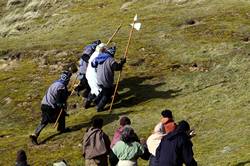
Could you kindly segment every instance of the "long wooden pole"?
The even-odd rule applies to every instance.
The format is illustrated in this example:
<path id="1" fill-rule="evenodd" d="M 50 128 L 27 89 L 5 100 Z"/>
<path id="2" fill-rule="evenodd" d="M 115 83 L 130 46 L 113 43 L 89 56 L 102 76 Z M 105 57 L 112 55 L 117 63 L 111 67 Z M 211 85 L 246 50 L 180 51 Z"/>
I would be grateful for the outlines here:
<path id="1" fill-rule="evenodd" d="M 121 23 L 117 28 L 116 30 L 109 39 L 107 43 L 106 42 L 107 46 L 112 40 L 116 34 L 117 34 L 121 27 Z M 70 96 L 73 94 L 75 85 L 77 78 L 78 77 L 76 77 L 73 83 L 71 88 L 71 92 Z M 79 81 L 78 85 L 80 83 Z"/>
<path id="2" fill-rule="evenodd" d="M 121 23 L 117 28 L 115 32 L 113 34 L 109 39 L 107 43 L 106 42 L 107 46 L 112 40 L 116 34 L 117 34 L 120 29 L 122 25 Z"/>
<path id="3" fill-rule="evenodd" d="M 106 42 L 107 45 L 111 42 L 114 37 L 118 32 L 120 29 L 122 25 L 120 24 L 117 28 L 116 30 L 109 39 L 107 43 Z M 56 122 L 55 122 L 53 127 L 55 127 L 53 128 L 57 127 L 59 119 L 62 113 L 63 109 L 61 109 L 59 114 L 56 120 Z M 74 90 L 74 86 L 77 79 L 77 76 L 76 79 L 74 81 L 71 92 L 70 96 L 73 94 Z"/>
<path id="4" fill-rule="evenodd" d="M 109 112 L 110 113 L 112 112 L 112 108 L 114 101 L 116 92 L 117 92 L 118 87 L 121 76 L 122 71 L 122 69 L 119 73 L 115 88 L 111 103 L 110 105 Z M 125 51 L 124 56 L 124 58 L 126 58 L 128 53 L 128 49 L 131 41 L 131 39 L 134 29 L 135 20 L 134 19 L 132 26 L 131 31 L 130 29 L 129 37 Z"/>

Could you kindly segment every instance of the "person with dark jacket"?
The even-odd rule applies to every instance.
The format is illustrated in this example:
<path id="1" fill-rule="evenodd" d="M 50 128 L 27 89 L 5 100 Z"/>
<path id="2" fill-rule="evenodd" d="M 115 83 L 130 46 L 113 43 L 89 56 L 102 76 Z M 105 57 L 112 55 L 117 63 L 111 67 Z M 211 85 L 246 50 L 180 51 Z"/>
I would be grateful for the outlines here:
<path id="1" fill-rule="evenodd" d="M 83 96 L 85 98 L 85 102 L 86 104 L 86 100 L 91 90 L 87 80 L 86 77 L 86 72 L 90 57 L 94 53 L 96 48 L 101 42 L 100 40 L 97 40 L 92 43 L 86 46 L 83 51 L 82 55 L 79 62 L 79 69 L 78 78 L 80 81 L 79 85 L 75 88 L 75 90 L 79 96 L 79 92 L 85 89 Z"/>
<path id="2" fill-rule="evenodd" d="M 99 97 L 98 95 L 97 106 L 97 112 L 102 111 L 103 111 L 105 106 L 108 102 L 112 96 L 113 92 L 114 72 L 115 71 L 121 71 L 123 66 L 126 61 L 125 57 L 124 59 L 123 57 L 119 63 L 115 61 L 114 57 L 116 50 L 116 46 L 108 48 L 105 52 L 99 54 L 92 62 L 92 66 L 96 68 L 97 68 L 97 80 L 98 84 L 102 89 L 102 90 Z"/>
<path id="3" fill-rule="evenodd" d="M 48 89 L 44 97 L 43 98 L 41 103 L 42 119 L 35 131 L 34 134 L 30 135 L 31 140 L 33 144 L 38 145 L 37 139 L 43 129 L 44 128 L 45 128 L 48 123 L 54 123 L 59 115 L 61 110 L 63 109 L 63 110 L 58 121 L 58 125 L 57 130 L 60 132 L 66 132 L 68 129 L 65 128 L 65 116 L 67 115 L 65 111 L 67 104 L 66 102 L 70 93 L 67 88 L 67 86 L 70 80 L 70 78 L 72 74 L 68 71 L 64 71 L 61 76 L 59 80 L 55 81 Z"/>
<path id="4" fill-rule="evenodd" d="M 147 144 L 149 151 L 151 154 L 149 164 L 151 166 L 158 166 L 158 161 L 156 157 L 156 150 L 160 143 L 162 138 L 169 133 L 170 133 L 175 130 L 176 126 L 176 125 L 173 119 L 172 112 L 168 109 L 166 109 L 161 112 L 161 122 L 156 125 L 154 131 L 154 133 L 150 135 L 150 136 L 147 140 Z"/>
<path id="5" fill-rule="evenodd" d="M 197 166 L 197 162 L 195 160 L 193 156 L 193 152 L 192 147 L 193 145 L 190 139 L 190 134 L 189 136 L 190 128 L 189 123 L 183 120 L 184 121 L 180 121 L 176 129 L 172 132 L 162 138 L 161 142 L 156 151 L 156 157 L 159 163 L 159 165 L 157 166 L 181 166 L 184 164 L 187 166 Z"/>
<path id="6" fill-rule="evenodd" d="M 83 155 L 85 159 L 85 166 L 108 166 L 108 160 L 107 155 L 109 154 L 110 150 L 110 140 L 108 136 L 102 131 L 103 121 L 103 119 L 101 118 L 97 118 L 93 120 L 92 128 L 91 126 L 86 132 L 83 139 Z"/>
<path id="7" fill-rule="evenodd" d="M 17 153 L 16 163 L 15 166 L 29 166 L 27 162 L 27 158 L 26 154 L 24 150 L 19 150 Z"/>

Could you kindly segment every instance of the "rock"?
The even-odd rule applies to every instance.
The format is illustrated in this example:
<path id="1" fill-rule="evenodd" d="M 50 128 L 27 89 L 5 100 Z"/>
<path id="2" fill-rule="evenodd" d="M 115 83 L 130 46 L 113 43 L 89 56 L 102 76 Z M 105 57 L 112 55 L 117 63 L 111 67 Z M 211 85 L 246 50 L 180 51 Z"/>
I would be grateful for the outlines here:
<path id="1" fill-rule="evenodd" d="M 222 153 L 228 153 L 233 149 L 231 147 L 227 146 L 226 147 L 225 146 L 221 152 Z"/>
<path id="2" fill-rule="evenodd" d="M 10 97 L 6 97 L 6 99 L 5 97 L 3 101 L 6 102 L 4 103 L 8 105 L 9 104 L 13 101 L 12 100 Z"/>
<path id="3" fill-rule="evenodd" d="M 6 68 L 6 66 L 7 68 L 9 64 L 5 63 L 0 65 L 0 70 L 2 70 Z"/>
<path id="4" fill-rule="evenodd" d="M 24 4 L 26 1 L 27 0 L 8 0 L 7 4 L 7 8 L 9 8 L 13 6 L 16 6 Z"/>
<path id="5" fill-rule="evenodd" d="M 169 69 L 173 71 L 174 70 L 179 69 L 181 66 L 181 64 L 173 64 L 169 66 Z"/>
<path id="6" fill-rule="evenodd" d="M 137 59 L 139 60 L 135 62 L 130 64 L 132 66 L 138 66 L 142 65 L 145 61 L 145 59 L 141 59 L 143 58 L 139 59 Z"/>
<path id="7" fill-rule="evenodd" d="M 23 15 L 23 18 L 27 20 L 34 19 L 40 17 L 40 15 L 38 11 L 34 12 L 32 11 L 30 11 L 26 13 Z"/>
<path id="8" fill-rule="evenodd" d="M 129 6 L 130 6 L 136 2 L 137 2 L 137 0 L 133 0 L 128 2 L 127 2 L 122 5 L 120 9 L 121 10 L 128 10 Z"/>
<path id="9" fill-rule="evenodd" d="M 64 57 L 68 56 L 68 53 L 65 51 L 61 51 L 63 52 L 60 52 L 55 55 L 57 58 Z"/>
<path id="10" fill-rule="evenodd" d="M 159 37 L 164 39 L 165 37 L 166 39 L 166 34 L 160 34 Z"/>
<path id="11" fill-rule="evenodd" d="M 12 60 L 10 61 L 15 60 L 20 60 L 21 56 L 21 52 L 11 52 L 9 53 L 8 54 L 9 60 Z"/>
<path id="12" fill-rule="evenodd" d="M 41 60 L 38 62 L 42 65 L 48 65 L 48 58 L 49 57 L 45 56 L 38 59 Z"/>
<path id="13" fill-rule="evenodd" d="M 248 42 L 250 37 L 246 36 L 247 37 L 243 37 L 242 40 L 242 41 L 247 42 Z"/>
<path id="14" fill-rule="evenodd" d="M 141 49 L 139 50 L 144 52 L 145 50 L 145 48 L 139 48 Z"/>
<path id="15" fill-rule="evenodd" d="M 175 3 L 180 5 L 188 2 L 190 0 L 169 0 L 173 3 Z"/>
<path id="16" fill-rule="evenodd" d="M 193 25 L 197 22 L 195 20 L 191 19 L 187 19 L 186 21 L 185 19 L 185 24 L 189 25 Z"/>

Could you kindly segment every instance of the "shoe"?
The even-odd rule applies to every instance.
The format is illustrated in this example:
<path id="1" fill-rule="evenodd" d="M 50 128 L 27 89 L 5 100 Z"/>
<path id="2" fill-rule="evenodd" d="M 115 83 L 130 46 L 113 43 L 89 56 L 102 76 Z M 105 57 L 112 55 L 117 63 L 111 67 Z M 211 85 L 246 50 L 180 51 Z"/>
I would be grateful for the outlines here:
<path id="1" fill-rule="evenodd" d="M 31 142 L 35 145 L 39 145 L 39 143 L 37 141 L 37 136 L 34 134 L 33 134 L 29 136 L 31 140 Z"/>
<path id="2" fill-rule="evenodd" d="M 102 108 L 97 107 L 97 112 L 103 112 L 104 110 L 104 108 L 100 107 Z"/>
<path id="3" fill-rule="evenodd" d="M 87 100 L 86 100 L 84 104 L 84 108 L 86 109 L 90 108 L 91 104 L 91 101 Z"/>

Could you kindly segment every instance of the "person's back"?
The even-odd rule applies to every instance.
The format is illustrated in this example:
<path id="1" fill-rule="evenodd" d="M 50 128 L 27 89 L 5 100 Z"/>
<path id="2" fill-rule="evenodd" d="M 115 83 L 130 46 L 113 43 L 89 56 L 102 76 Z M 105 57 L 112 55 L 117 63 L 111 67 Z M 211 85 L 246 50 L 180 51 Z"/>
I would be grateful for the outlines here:
<path id="1" fill-rule="evenodd" d="M 137 166 L 137 160 L 144 152 L 144 147 L 138 142 L 137 141 L 137 135 L 135 134 L 133 129 L 129 126 L 125 126 L 121 136 L 121 140 L 116 143 L 113 147 L 112 150 L 113 152 L 117 157 L 119 159 L 118 166 Z"/>
<path id="2" fill-rule="evenodd" d="M 110 141 L 108 137 L 101 129 L 103 124 L 103 120 L 99 118 L 97 118 L 93 120 L 93 124 L 91 128 L 88 129 L 84 136 L 83 145 L 83 155 L 85 159 L 85 165 L 88 166 L 95 166 L 93 165 L 100 166 L 107 166 L 108 164 L 107 160 L 107 156 L 110 151 Z"/>
<path id="3" fill-rule="evenodd" d="M 97 107 L 97 112 L 103 111 L 105 107 L 105 106 L 111 98 L 111 97 L 113 94 L 113 87 L 114 75 L 114 71 L 122 70 L 122 68 L 126 60 L 125 58 L 121 59 L 121 60 L 119 63 L 115 61 L 113 57 L 114 57 L 116 51 L 116 47 L 110 47 L 96 57 L 91 64 L 93 67 L 97 68 L 97 80 L 99 87 L 101 87 L 102 90 L 100 94 L 101 94 L 96 101 Z"/>
<path id="4" fill-rule="evenodd" d="M 143 154 L 144 150 L 142 145 L 138 142 L 134 141 L 129 143 L 125 143 L 124 141 L 118 141 L 113 148 L 113 151 L 117 157 L 121 160 L 135 160 L 140 156 Z"/>
<path id="5" fill-rule="evenodd" d="M 112 69 L 112 64 L 116 62 L 115 61 L 114 58 L 110 56 L 110 57 L 101 64 L 100 63 L 97 69 L 97 75 L 98 85 L 101 85 L 106 88 L 112 88 L 114 80 L 114 71 Z"/>
<path id="6" fill-rule="evenodd" d="M 121 139 L 121 135 L 123 131 L 124 127 L 124 126 L 132 124 L 131 123 L 131 122 L 129 118 L 125 116 L 124 116 L 120 118 L 119 123 L 120 124 L 119 128 L 117 128 L 114 134 L 113 138 L 111 142 L 111 148 Z"/>
<path id="7" fill-rule="evenodd" d="M 159 166 L 181 166 L 186 163 L 186 166 L 196 166 L 197 164 L 193 157 L 192 143 L 187 133 L 187 131 L 190 129 L 189 126 L 183 128 L 183 124 L 178 123 L 180 124 L 179 125 L 176 130 L 163 137 L 159 146 L 157 149 L 156 153 L 156 157 L 159 162 Z"/>
<path id="8" fill-rule="evenodd" d="M 66 85 L 59 81 L 55 81 L 48 89 L 47 92 L 43 98 L 41 104 L 47 105 L 53 108 L 56 108 L 56 104 L 58 100 L 62 100 L 61 101 L 63 104 L 67 99 L 68 96 L 67 89 Z M 61 94 L 60 92 L 61 90 Z"/>

